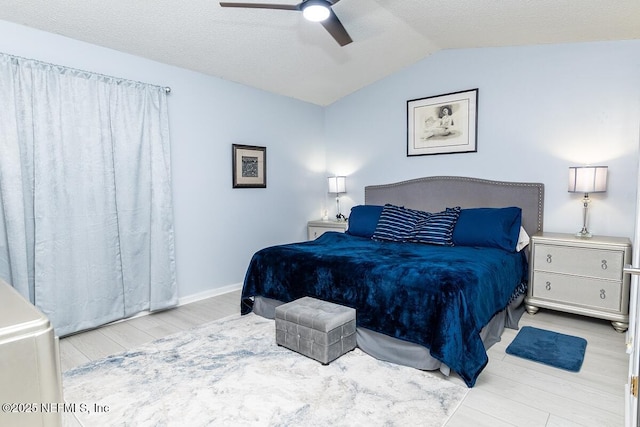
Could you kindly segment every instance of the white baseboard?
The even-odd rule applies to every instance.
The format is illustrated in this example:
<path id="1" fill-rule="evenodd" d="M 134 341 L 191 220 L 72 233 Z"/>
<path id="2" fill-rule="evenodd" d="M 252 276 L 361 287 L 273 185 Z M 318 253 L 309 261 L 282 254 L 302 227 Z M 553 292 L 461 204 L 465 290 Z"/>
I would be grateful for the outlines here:
<path id="1" fill-rule="evenodd" d="M 234 284 L 187 296 L 178 298 L 178 303 L 176 307 L 213 297 L 242 289 L 243 283 Z M 149 310 L 144 310 L 126 318 L 116 320 L 106 324 L 97 326 L 96 328 L 122 322 L 151 314 Z M 78 331 L 80 332 L 87 332 L 86 331 Z M 174 306 L 169 308 L 175 308 Z"/>
<path id="2" fill-rule="evenodd" d="M 178 306 L 187 304 L 202 300 L 220 295 L 231 292 L 237 291 L 242 289 L 243 283 L 238 283 L 229 285 L 198 293 L 178 298 Z"/>

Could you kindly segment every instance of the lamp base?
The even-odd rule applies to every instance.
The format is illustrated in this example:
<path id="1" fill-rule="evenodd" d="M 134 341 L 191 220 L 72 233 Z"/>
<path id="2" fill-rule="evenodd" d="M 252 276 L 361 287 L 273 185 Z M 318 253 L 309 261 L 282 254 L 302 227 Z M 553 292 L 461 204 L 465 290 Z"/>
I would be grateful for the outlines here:
<path id="1" fill-rule="evenodd" d="M 587 193 L 585 193 L 583 200 L 583 227 L 577 234 L 576 232 L 576 237 L 583 238 L 591 238 L 592 234 L 588 231 L 587 226 L 588 206 L 589 208 L 590 201 L 589 197 Z"/>
<path id="2" fill-rule="evenodd" d="M 576 233 L 575 236 L 581 238 L 590 238 L 594 235 L 588 231 L 589 230 L 583 229 L 582 230 Z"/>

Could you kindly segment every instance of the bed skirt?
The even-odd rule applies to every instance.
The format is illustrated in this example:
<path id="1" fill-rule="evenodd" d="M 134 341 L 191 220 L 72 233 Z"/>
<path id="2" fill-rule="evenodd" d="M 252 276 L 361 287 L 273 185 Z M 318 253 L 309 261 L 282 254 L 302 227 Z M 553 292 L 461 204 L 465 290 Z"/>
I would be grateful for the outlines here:
<path id="1" fill-rule="evenodd" d="M 439 370 L 445 375 L 449 375 L 449 368 L 444 364 L 431 356 L 429 349 L 423 346 L 395 338 L 361 327 L 356 328 L 356 343 L 361 350 L 377 359 L 428 371 Z M 501 340 L 501 336 L 505 328 L 518 329 L 518 323 L 524 311 L 523 301 L 525 296 L 521 294 L 518 298 L 514 299 L 506 309 L 497 313 L 481 331 L 480 335 L 484 346 L 487 350 L 493 345 Z M 263 317 L 271 319 L 275 319 L 275 308 L 283 303 L 277 300 L 264 297 L 256 296 L 254 300 L 253 309 L 254 313 Z"/>

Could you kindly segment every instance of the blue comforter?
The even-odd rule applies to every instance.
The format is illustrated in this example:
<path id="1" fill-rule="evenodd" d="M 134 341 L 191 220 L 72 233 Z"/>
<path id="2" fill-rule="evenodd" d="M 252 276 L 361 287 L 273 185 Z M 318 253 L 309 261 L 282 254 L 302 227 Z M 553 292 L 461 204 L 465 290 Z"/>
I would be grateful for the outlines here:
<path id="1" fill-rule="evenodd" d="M 523 254 L 507 252 L 499 249 L 468 247 L 446 247 L 415 243 L 382 242 L 335 232 L 329 232 L 312 241 L 271 247 L 258 251 L 252 258 L 246 274 L 242 295 L 241 312 L 247 315 L 252 309 L 251 297 L 260 296 L 288 302 L 304 296 L 309 296 L 355 308 L 358 326 L 428 347 L 433 357 L 441 361 L 458 373 L 468 386 L 472 387 L 488 360 L 479 332 L 495 314 L 505 308 L 514 290 L 526 277 L 527 264 Z"/>

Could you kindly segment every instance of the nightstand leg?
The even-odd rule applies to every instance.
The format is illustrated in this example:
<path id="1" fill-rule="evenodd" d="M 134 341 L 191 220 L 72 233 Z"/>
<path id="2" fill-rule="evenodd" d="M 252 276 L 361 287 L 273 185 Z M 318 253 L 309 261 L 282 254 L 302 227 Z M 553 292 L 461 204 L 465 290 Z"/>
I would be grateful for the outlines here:
<path id="1" fill-rule="evenodd" d="M 528 314 L 533 315 L 537 313 L 539 309 L 538 307 L 526 304 L 525 303 L 525 308 Z"/>
<path id="2" fill-rule="evenodd" d="M 629 324 L 627 321 L 627 323 L 623 322 L 612 321 L 611 323 L 613 327 L 617 332 L 622 333 L 626 332 L 628 328 Z"/>

